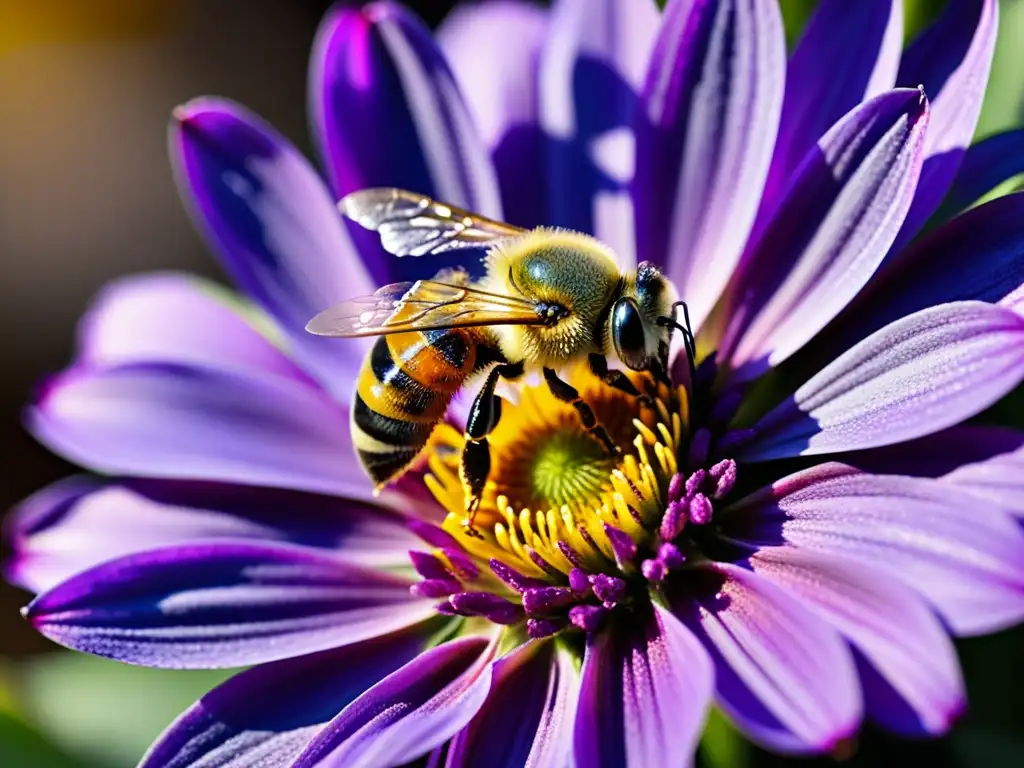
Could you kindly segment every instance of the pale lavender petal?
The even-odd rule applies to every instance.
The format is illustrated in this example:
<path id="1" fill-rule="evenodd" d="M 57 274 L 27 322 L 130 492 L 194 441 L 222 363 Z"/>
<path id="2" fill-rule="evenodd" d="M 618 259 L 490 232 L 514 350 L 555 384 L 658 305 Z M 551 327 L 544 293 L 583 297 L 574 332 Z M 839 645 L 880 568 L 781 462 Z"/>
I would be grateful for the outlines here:
<path id="1" fill-rule="evenodd" d="M 954 214 L 971 205 L 1006 181 L 1024 172 L 1024 129 L 1017 129 L 990 136 L 968 147 L 954 181 L 939 211 Z"/>
<path id="2" fill-rule="evenodd" d="M 637 164 L 633 192 L 636 221 L 638 259 L 661 264 L 687 302 L 696 327 L 706 318 L 737 264 L 757 212 L 775 142 L 783 98 L 786 56 L 782 24 L 776 0 L 672 0 L 667 6 L 642 97 L 637 134 Z"/>
<path id="3" fill-rule="evenodd" d="M 607 629 L 589 636 L 582 671 L 582 682 L 574 735 L 574 755 L 579 768 L 614 768 L 625 765 L 652 766 L 688 764 L 694 754 L 713 689 L 713 671 L 708 656 L 690 630 L 665 609 L 656 605 L 650 615 L 631 621 L 613 621 Z"/>
<path id="4" fill-rule="evenodd" d="M 791 183 L 773 219 L 769 222 L 757 243 L 744 257 L 724 299 L 733 318 L 719 347 L 719 360 L 729 360 L 739 379 L 753 378 L 792 355 L 842 310 L 871 277 L 896 234 L 909 207 L 921 167 L 921 151 L 928 119 L 927 101 L 919 91 L 900 88 L 880 95 L 846 115 L 809 151 Z"/>
<path id="5" fill-rule="evenodd" d="M 339 5 L 327 13 L 317 34 L 310 64 L 309 103 L 313 132 L 337 198 L 366 187 L 391 186 L 408 189 L 499 219 L 503 217 L 494 168 L 453 77 L 428 28 L 412 11 L 394 2 L 373 2 L 356 9 Z M 352 223 L 351 228 L 367 266 L 380 284 L 432 276 L 442 267 L 467 261 L 465 256 L 398 259 L 384 252 L 375 233 L 360 231 Z"/>
<path id="6" fill-rule="evenodd" d="M 546 9 L 525 0 L 493 0 L 483 3 L 460 3 L 444 20 L 436 32 L 436 39 L 450 66 L 494 162 L 506 221 L 519 226 L 533 227 L 550 223 L 546 184 L 546 146 L 539 121 L 539 72 L 542 47 L 547 36 L 549 15 Z"/>
<path id="7" fill-rule="evenodd" d="M 182 365 L 143 363 L 104 368 L 74 367 L 47 382 L 27 416 L 28 428 L 44 445 L 72 461 L 103 473 L 262 485 L 344 495 L 348 491 L 369 485 L 354 456 L 349 429 L 349 413 L 323 390 L 285 378 Z"/>
<path id="8" fill-rule="evenodd" d="M 449 739 L 465 726 L 484 703 L 492 684 L 493 661 L 497 652 L 497 641 L 484 637 L 464 637 L 441 645 L 421 655 L 368 690 L 332 720 L 294 763 L 294 768 L 343 765 L 347 768 L 383 768 L 400 765 L 429 752 Z"/>
<path id="9" fill-rule="evenodd" d="M 986 89 L 998 28 L 998 0 L 961 0 L 949 3 L 940 19 L 911 43 L 903 57 L 897 79 L 899 85 L 909 87 L 922 86 L 932 103 L 932 117 L 925 144 L 925 160 L 914 201 L 890 253 L 895 254 L 914 236 L 935 210 L 949 189 L 960 167 L 965 150 L 974 134 Z"/>
<path id="10" fill-rule="evenodd" d="M 783 192 L 786 183 L 805 155 L 834 123 L 859 104 L 894 87 L 902 47 L 903 11 L 901 0 L 870 0 L 851 3 L 847 0 L 823 0 L 805 29 L 787 67 L 785 96 L 778 136 L 766 184 L 760 219 L 769 217 L 775 206 L 774 199 Z"/>
<path id="11" fill-rule="evenodd" d="M 78 357 L 88 365 L 111 365 L 134 362 L 174 362 L 284 376 L 308 383 L 311 379 L 263 332 L 280 334 L 271 321 L 249 306 L 250 317 L 243 316 L 239 311 L 244 306 L 238 298 L 234 307 L 229 303 L 234 297 L 214 283 L 190 275 L 174 273 L 159 273 L 123 278 L 108 284 L 94 300 L 78 326 Z"/>
<path id="12" fill-rule="evenodd" d="M 127 554 L 187 542 L 223 538 L 289 542 L 327 549 L 344 557 L 346 561 L 374 567 L 394 568 L 408 565 L 408 551 L 423 546 L 421 541 L 397 515 L 371 501 L 369 488 L 362 499 L 342 499 L 268 488 L 253 488 L 201 482 L 128 480 L 107 482 L 75 476 L 40 491 L 23 502 L 6 520 L 6 538 L 15 553 L 7 566 L 7 577 L 35 593 L 54 587 L 78 571 Z"/>
<path id="13" fill-rule="evenodd" d="M 310 318 L 337 301 L 373 291 L 374 286 L 342 224 L 332 197 L 312 167 L 288 141 L 262 120 L 236 103 L 204 97 L 177 108 L 170 132 L 170 150 L 178 185 L 195 222 L 237 285 L 281 324 L 298 359 L 329 388 L 347 398 L 360 361 L 360 349 L 368 349 L 368 343 L 348 339 L 341 350 L 337 341 L 312 336 L 304 329 Z"/>
<path id="14" fill-rule="evenodd" d="M 550 28 L 542 55 L 539 85 L 539 116 L 548 146 L 548 188 L 551 224 L 594 234 L 615 249 L 625 265 L 634 263 L 633 217 L 627 188 L 634 171 L 634 137 L 632 128 L 639 109 L 638 96 L 659 25 L 659 14 L 655 0 L 556 0 L 551 11 Z"/>
<path id="15" fill-rule="evenodd" d="M 1014 624 L 1024 618 L 1024 535 L 1015 521 L 1001 509 L 946 481 L 892 475 L 872 475 L 841 464 L 831 463 L 793 474 L 733 505 L 722 514 L 724 535 L 758 546 L 793 545 L 849 558 L 908 584 L 932 603 L 954 633 L 965 635 L 985 633 Z"/>
<path id="16" fill-rule="evenodd" d="M 957 302 L 923 310 L 886 326 L 836 359 L 755 425 L 755 438 L 740 449 L 736 458 L 752 461 L 862 449 L 897 443 L 936 432 L 977 414 L 1024 380 L 1024 318 L 1008 309 L 979 302 Z"/>
<path id="17" fill-rule="evenodd" d="M 257 765 L 261 768 L 287 768 L 325 724 L 363 692 L 417 656 L 428 645 L 431 624 L 427 623 L 401 632 L 318 653 L 261 665 L 241 673 L 212 690 L 176 719 L 148 750 L 139 768 L 184 768 L 201 765 L 207 768 L 228 768 L 241 765 Z"/>
<path id="18" fill-rule="evenodd" d="M 474 768 L 481 765 L 490 768 L 560 768 L 571 764 L 572 730 L 581 678 L 575 658 L 565 647 L 552 641 L 531 641 L 495 663 L 491 690 L 485 702 L 469 724 L 452 740 L 445 768 Z M 515 716 L 510 716 L 509 706 L 514 702 Z"/>
<path id="19" fill-rule="evenodd" d="M 395 631 L 434 615 L 433 603 L 411 597 L 408 580 L 349 564 L 323 551 L 301 546 L 225 540 L 151 550 L 104 563 L 76 575 L 30 602 L 24 614 L 39 632 L 66 647 L 133 664 L 171 668 L 206 668 L 243 666 L 325 650 Z"/>
<path id="20" fill-rule="evenodd" d="M 715 662 L 716 702 L 749 738 L 774 750 L 789 753 L 828 752 L 855 732 L 861 718 L 862 704 L 851 653 L 836 631 L 788 592 L 739 566 L 721 563 L 703 565 L 691 573 L 694 580 L 703 574 L 707 583 L 692 583 L 693 590 L 672 595 L 673 610 L 695 632 Z"/>
<path id="21" fill-rule="evenodd" d="M 995 199 L 968 211 L 925 235 L 894 259 L 885 264 L 863 290 L 829 328 L 815 351 L 831 348 L 846 349 L 887 324 L 921 309 L 952 301 L 977 300 L 995 303 L 1004 301 L 1024 284 L 1024 229 L 1020 226 L 1024 216 L 1024 192 Z"/>
<path id="22" fill-rule="evenodd" d="M 945 630 L 930 608 L 909 588 L 864 564 L 840 556 L 791 547 L 768 547 L 760 550 L 749 559 L 753 571 L 796 596 L 845 636 L 861 655 L 904 702 L 911 717 L 896 719 L 884 715 L 894 710 L 886 699 L 875 702 L 872 695 L 877 688 L 866 688 L 865 705 L 868 713 L 884 727 L 913 735 L 921 733 L 936 735 L 946 732 L 965 706 L 965 692 L 954 648 Z"/>
<path id="23" fill-rule="evenodd" d="M 942 481 L 954 483 L 959 487 L 983 498 L 1021 519 L 1024 520 L 1024 433 L 1005 431 L 1008 437 L 1016 438 L 1017 448 L 999 453 L 987 459 L 964 465 L 943 476 Z"/>

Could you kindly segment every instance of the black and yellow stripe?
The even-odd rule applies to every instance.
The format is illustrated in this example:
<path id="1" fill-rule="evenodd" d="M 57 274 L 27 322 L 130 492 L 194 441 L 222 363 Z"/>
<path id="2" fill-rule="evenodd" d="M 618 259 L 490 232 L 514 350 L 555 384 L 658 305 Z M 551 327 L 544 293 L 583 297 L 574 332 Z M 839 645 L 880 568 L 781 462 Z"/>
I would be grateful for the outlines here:
<path id="1" fill-rule="evenodd" d="M 361 369 L 351 413 L 352 434 L 358 457 L 377 487 L 400 475 L 422 450 L 435 426 L 444 416 L 452 398 L 475 368 L 478 360 L 477 350 L 483 336 L 473 329 L 453 329 L 410 332 L 379 337 Z"/>

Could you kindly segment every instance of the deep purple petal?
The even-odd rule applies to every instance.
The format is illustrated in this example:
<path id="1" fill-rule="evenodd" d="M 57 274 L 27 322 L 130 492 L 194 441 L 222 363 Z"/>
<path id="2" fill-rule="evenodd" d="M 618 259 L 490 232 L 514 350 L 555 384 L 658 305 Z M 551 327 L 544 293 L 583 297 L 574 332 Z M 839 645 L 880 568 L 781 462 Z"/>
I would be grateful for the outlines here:
<path id="1" fill-rule="evenodd" d="M 659 24 L 659 14 L 654 0 L 560 0 L 553 5 L 549 31 L 542 54 L 539 85 L 540 122 L 547 141 L 547 183 L 551 224 L 594 234 L 618 252 L 625 266 L 635 261 L 632 213 L 627 188 L 633 174 L 635 145 L 632 130 L 639 107 L 638 96 Z"/>
<path id="2" fill-rule="evenodd" d="M 342 555 L 346 561 L 376 567 L 395 567 L 408 565 L 408 550 L 421 544 L 419 538 L 394 514 L 372 502 L 368 491 L 361 500 L 319 496 L 291 491 L 196 482 L 131 480 L 107 483 L 83 478 L 71 478 L 38 492 L 21 504 L 7 520 L 7 538 L 15 554 L 7 569 L 8 577 L 31 591 L 40 592 L 95 564 L 131 553 L 198 540 L 226 538 L 289 542 L 328 549 Z"/>
<path id="3" fill-rule="evenodd" d="M 347 768 L 381 768 L 400 765 L 424 754 L 445 742 L 465 726 L 482 706 L 492 684 L 493 660 L 497 650 L 496 642 L 482 637 L 468 637 L 448 642 L 424 653 L 368 690 L 343 710 L 313 741 L 294 763 L 294 768 L 343 765 Z"/>
<path id="4" fill-rule="evenodd" d="M 776 751 L 791 753 L 828 752 L 854 733 L 861 717 L 861 699 L 852 657 L 838 634 L 790 593 L 738 566 L 720 563 L 702 566 L 691 574 L 694 580 L 703 572 L 708 581 L 688 593 L 673 595 L 673 611 L 691 627 L 714 659 L 717 703 L 748 737 Z"/>
<path id="5" fill-rule="evenodd" d="M 1024 129 L 1017 129 L 990 136 L 968 147 L 954 181 L 942 204 L 941 211 L 954 214 L 968 207 L 1006 181 L 1024 172 Z"/>
<path id="6" fill-rule="evenodd" d="M 708 657 L 689 629 L 663 608 L 656 605 L 650 615 L 629 620 L 613 620 L 608 628 L 589 636 L 583 664 L 581 688 L 574 735 L 574 755 L 579 768 L 616 768 L 624 765 L 653 766 L 686 764 L 692 759 L 712 694 L 713 672 Z"/>
<path id="7" fill-rule="evenodd" d="M 305 547 L 228 540 L 176 546 L 131 555 L 99 565 L 73 577 L 31 601 L 24 614 L 39 632 L 66 647 L 134 664 L 172 668 L 202 668 L 242 666 L 301 655 L 351 643 L 407 627 L 434 614 L 431 602 L 411 598 L 406 580 L 344 562 L 324 552 Z"/>
<path id="8" fill-rule="evenodd" d="M 500 188 L 505 220 L 518 226 L 533 227 L 550 223 L 547 195 L 546 147 L 539 121 L 539 100 L 538 87 L 541 50 L 548 31 L 549 14 L 545 8 L 520 0 L 494 0 L 478 4 L 461 3 L 446 17 L 436 32 L 436 39 L 448 62 L 479 128 L 483 142 L 490 150 Z"/>
<path id="9" fill-rule="evenodd" d="M 744 257 L 724 299 L 732 320 L 719 349 L 719 361 L 728 359 L 740 378 L 753 378 L 795 353 L 852 299 L 873 274 L 895 236 L 908 209 L 921 166 L 921 151 L 928 119 L 927 101 L 917 90 L 899 89 L 882 94 L 849 113 L 813 146 L 799 167 L 776 213 L 754 247 Z"/>
<path id="10" fill-rule="evenodd" d="M 1005 308 L 978 302 L 957 302 L 923 310 L 886 326 L 836 359 L 754 426 L 755 437 L 740 449 L 736 458 L 747 461 L 855 450 L 896 443 L 936 432 L 973 416 L 1014 388 L 1024 377 L 1024 318 Z"/>
<path id="11" fill-rule="evenodd" d="M 910 44 L 903 57 L 896 83 L 907 87 L 923 87 L 932 104 L 932 116 L 925 144 L 925 160 L 914 201 L 890 253 L 895 254 L 914 236 L 935 210 L 949 189 L 961 164 L 965 150 L 974 134 L 986 89 L 998 28 L 998 0 L 961 0 L 948 3 L 943 15 Z"/>
<path id="12" fill-rule="evenodd" d="M 839 556 L 790 547 L 767 547 L 750 557 L 750 565 L 755 572 L 796 596 L 845 636 L 859 653 L 903 700 L 912 714 L 912 718 L 886 719 L 885 715 L 892 710 L 887 699 L 882 699 L 875 708 L 871 686 L 865 692 L 866 709 L 882 726 L 913 735 L 920 734 L 938 735 L 947 731 L 955 717 L 962 712 L 966 703 L 962 680 L 954 648 L 941 624 L 928 606 L 911 589 L 864 564 Z"/>
<path id="13" fill-rule="evenodd" d="M 852 3 L 847 0 L 824 0 L 808 23 L 787 66 L 785 96 L 778 136 L 765 188 L 763 207 L 758 217 L 770 215 L 777 196 L 783 192 L 789 178 L 806 154 L 833 124 L 858 105 L 894 86 L 902 47 L 903 11 L 901 0 L 870 0 Z"/>
<path id="14" fill-rule="evenodd" d="M 567 649 L 552 641 L 532 641 L 495 663 L 491 690 L 486 701 L 472 720 L 453 740 L 448 755 L 446 768 L 474 768 L 481 765 L 490 768 L 533 768 L 569 766 L 572 749 L 572 732 L 580 681 L 575 659 Z M 510 705 L 516 709 L 513 716 L 510 712 Z"/>
<path id="15" fill-rule="evenodd" d="M 186 711 L 159 737 L 142 760 L 139 768 L 183 768 L 200 764 L 208 768 L 226 768 L 239 765 L 258 765 L 262 768 L 287 768 L 323 726 L 363 692 L 417 656 L 427 645 L 429 634 L 423 625 L 398 633 L 323 652 L 261 665 L 237 675 L 208 693 Z"/>
<path id="16" fill-rule="evenodd" d="M 756 545 L 804 547 L 852 559 L 910 585 L 934 605 L 951 629 L 959 635 L 979 634 L 1008 626 L 1024 618 L 1024 536 L 1014 520 L 997 507 L 949 482 L 893 475 L 871 475 L 841 464 L 831 463 L 793 474 L 733 505 L 721 515 L 725 533 L 732 538 Z"/>
<path id="17" fill-rule="evenodd" d="M 1024 433 L 1006 431 L 1008 438 L 1014 439 L 1017 444 L 1015 449 L 1002 452 L 983 460 L 964 465 L 943 476 L 942 481 L 951 482 L 961 488 L 986 499 L 1020 519 L 1024 520 Z"/>
<path id="18" fill-rule="evenodd" d="M 104 368 L 74 367 L 48 382 L 27 415 L 28 427 L 47 447 L 77 463 L 103 473 L 230 482 L 340 494 L 369 485 L 353 455 L 347 411 L 321 389 L 279 377 L 247 375 L 241 372 L 180 365 L 143 363 Z"/>
<path id="19" fill-rule="evenodd" d="M 667 5 L 645 85 L 637 129 L 637 165 L 633 193 L 636 221 L 638 259 L 662 265 L 688 303 L 692 322 L 698 327 L 715 303 L 739 259 L 758 208 L 775 141 L 783 99 L 786 53 L 780 12 L 776 0 L 671 0 Z"/>
<path id="20" fill-rule="evenodd" d="M 160 273 L 123 278 L 108 284 L 93 302 L 78 325 L 78 358 L 89 365 L 112 365 L 135 362 L 173 362 L 278 375 L 309 383 L 310 378 L 252 323 L 258 319 L 263 321 L 269 331 L 276 331 L 269 321 L 252 309 L 253 319 L 244 317 L 228 303 L 231 295 L 211 282 L 186 274 Z"/>
<path id="21" fill-rule="evenodd" d="M 409 10 L 393 2 L 374 2 L 359 8 L 338 6 L 327 13 L 317 34 L 310 65 L 309 100 L 313 132 L 337 198 L 366 187 L 395 186 L 431 196 L 500 219 L 502 210 L 493 166 L 449 69 L 425 24 Z M 431 276 L 444 266 L 466 262 L 466 256 L 398 259 L 384 252 L 376 235 L 350 225 L 368 268 L 380 284 Z"/>
<path id="22" fill-rule="evenodd" d="M 1024 446 L 1024 434 L 1012 429 L 983 425 L 963 424 L 915 440 L 868 450 L 837 454 L 835 460 L 877 474 L 898 474 L 937 478 L 952 472 L 961 466 L 981 462 L 1011 453 Z"/>
<path id="23" fill-rule="evenodd" d="M 312 167 L 284 137 L 250 111 L 230 102 L 210 98 L 195 100 L 177 109 L 170 131 L 170 151 L 179 187 L 197 225 L 237 285 L 282 325 L 299 360 L 331 389 L 347 396 L 362 356 L 357 352 L 369 345 L 347 340 L 348 350 L 341 350 L 336 341 L 315 337 L 304 330 L 309 319 L 332 304 L 348 297 L 372 292 L 374 287 L 344 227 L 330 194 Z"/>
<path id="24" fill-rule="evenodd" d="M 951 301 L 977 300 L 995 303 L 1006 299 L 1024 283 L 1024 192 L 1000 197 L 968 211 L 927 234 L 882 268 L 862 292 L 827 331 L 821 346 L 846 348 L 893 321 L 924 308 Z"/>

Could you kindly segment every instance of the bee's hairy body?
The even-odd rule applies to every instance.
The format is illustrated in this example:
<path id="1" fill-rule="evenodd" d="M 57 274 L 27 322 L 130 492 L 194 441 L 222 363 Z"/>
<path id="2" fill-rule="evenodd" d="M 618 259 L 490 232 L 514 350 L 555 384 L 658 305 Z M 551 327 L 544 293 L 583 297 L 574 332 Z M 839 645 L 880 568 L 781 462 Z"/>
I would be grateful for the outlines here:
<path id="1" fill-rule="evenodd" d="M 360 372 L 352 412 L 353 438 L 359 459 L 378 488 L 397 478 L 411 465 L 427 443 L 435 426 L 442 420 L 453 397 L 471 378 L 496 362 L 521 363 L 523 371 L 558 369 L 592 355 L 615 356 L 610 329 L 612 307 L 621 296 L 637 293 L 637 274 L 620 272 L 613 253 L 592 237 L 569 231 L 536 229 L 493 246 L 487 254 L 487 275 L 471 286 L 497 295 L 522 296 L 546 308 L 553 322 L 534 325 L 514 324 L 414 331 L 378 337 Z M 652 314 L 664 314 L 674 297 L 660 278 L 646 286 Z M 398 320 L 418 310 L 399 305 L 392 320 Z"/>

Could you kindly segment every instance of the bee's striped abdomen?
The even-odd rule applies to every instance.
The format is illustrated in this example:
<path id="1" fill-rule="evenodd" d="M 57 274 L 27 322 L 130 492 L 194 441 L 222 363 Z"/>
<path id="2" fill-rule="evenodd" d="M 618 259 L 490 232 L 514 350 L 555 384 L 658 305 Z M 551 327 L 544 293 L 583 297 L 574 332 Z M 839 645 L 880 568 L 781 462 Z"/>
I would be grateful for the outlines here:
<path id="1" fill-rule="evenodd" d="M 412 332 L 378 337 L 360 372 L 351 417 L 354 444 L 362 464 L 376 485 L 382 485 L 402 472 L 424 447 L 434 427 L 443 417 L 452 398 L 475 368 L 478 337 L 473 331 L 461 329 Z"/>

